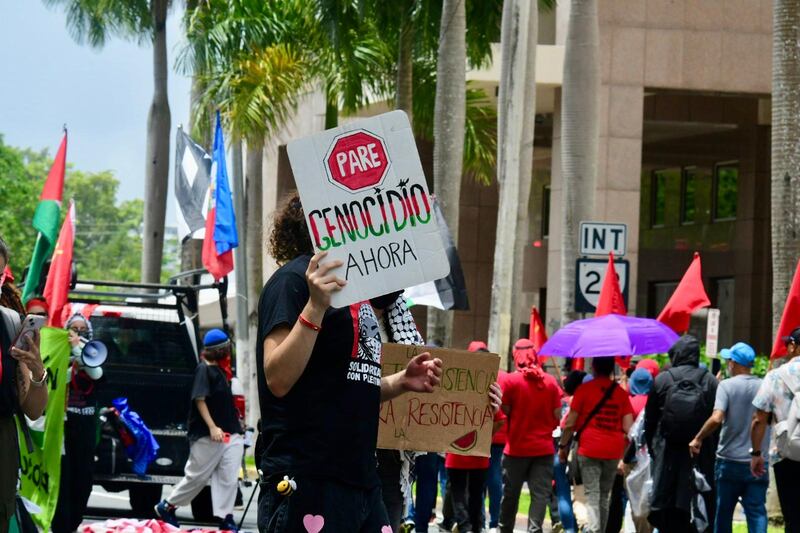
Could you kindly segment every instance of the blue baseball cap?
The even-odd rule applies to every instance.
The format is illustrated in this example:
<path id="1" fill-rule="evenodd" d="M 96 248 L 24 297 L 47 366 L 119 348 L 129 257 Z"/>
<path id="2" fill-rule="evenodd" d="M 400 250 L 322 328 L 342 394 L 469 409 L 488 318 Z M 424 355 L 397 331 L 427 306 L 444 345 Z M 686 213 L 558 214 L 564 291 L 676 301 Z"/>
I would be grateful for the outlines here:
<path id="1" fill-rule="evenodd" d="M 720 351 L 720 358 L 727 360 L 731 360 L 745 367 L 752 367 L 755 359 L 755 351 L 751 346 L 743 342 L 738 342 L 730 348 L 725 348 Z"/>
<path id="2" fill-rule="evenodd" d="M 208 349 L 214 349 L 223 347 L 230 342 L 228 335 L 220 329 L 215 328 L 208 331 L 205 335 L 203 341 L 204 347 Z"/>
<path id="3" fill-rule="evenodd" d="M 629 381 L 629 390 L 632 395 L 648 395 L 653 385 L 653 378 L 650 372 L 644 368 L 637 368 L 631 375 Z"/>

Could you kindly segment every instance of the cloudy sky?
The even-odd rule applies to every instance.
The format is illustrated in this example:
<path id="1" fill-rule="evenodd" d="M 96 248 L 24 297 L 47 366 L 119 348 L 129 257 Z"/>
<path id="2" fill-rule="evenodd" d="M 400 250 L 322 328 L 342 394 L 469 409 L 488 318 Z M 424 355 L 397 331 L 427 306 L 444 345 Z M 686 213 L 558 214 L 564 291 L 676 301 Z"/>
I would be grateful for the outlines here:
<path id="1" fill-rule="evenodd" d="M 0 22 L 0 103 L 0 131 L 6 144 L 37 149 L 48 148 L 53 156 L 60 140 L 62 124 L 66 123 L 69 129 L 68 161 L 78 169 L 92 171 L 111 169 L 121 182 L 120 197 L 124 199 L 143 197 L 147 114 L 152 94 L 152 53 L 150 48 L 114 38 L 102 50 L 75 43 L 66 28 L 63 9 L 45 7 L 41 0 L 25 0 L 6 3 Z M 169 80 L 169 101 L 172 117 L 171 149 L 174 149 L 174 128 L 188 120 L 190 81 L 172 68 Z M 181 47 L 180 12 L 172 10 L 168 25 L 168 47 L 172 67 Z M 174 225 L 173 200 L 169 197 L 167 225 Z M 172 181 L 172 155 L 169 174 Z"/>

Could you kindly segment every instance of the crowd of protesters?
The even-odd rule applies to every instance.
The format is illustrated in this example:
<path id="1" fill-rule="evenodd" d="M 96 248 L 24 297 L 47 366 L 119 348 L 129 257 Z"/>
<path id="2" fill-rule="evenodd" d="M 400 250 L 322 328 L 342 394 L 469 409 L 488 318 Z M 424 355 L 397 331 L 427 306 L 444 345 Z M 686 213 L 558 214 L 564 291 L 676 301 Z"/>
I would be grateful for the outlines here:
<path id="1" fill-rule="evenodd" d="M 800 462 L 790 456 L 782 456 L 770 437 L 770 425 L 787 419 L 800 379 L 800 327 L 784 339 L 789 355 L 787 363 L 770 371 L 763 380 L 752 374 L 756 352 L 742 341 L 719 353 L 726 366 L 715 377 L 700 361 L 700 343 L 690 335 L 683 336 L 669 351 L 669 362 L 661 369 L 655 359 L 643 358 L 625 370 L 617 366 L 613 357 L 592 358 L 591 375 L 575 369 L 560 381 L 546 371 L 530 340 L 520 339 L 513 349 L 514 371 L 500 373 L 498 381 L 502 389 L 502 408 L 496 417 L 491 459 L 447 454 L 441 470 L 437 453 L 418 456 L 416 498 L 412 503 L 414 531 L 427 532 L 434 524 L 437 476 L 442 482 L 443 521 L 438 524 L 438 531 L 485 531 L 509 533 L 523 527 L 529 532 L 543 531 L 548 505 L 552 531 L 617 532 L 621 531 L 652 532 L 732 531 L 736 503 L 742 504 L 749 532 L 767 532 L 766 498 L 769 481 L 766 465 L 772 460 L 786 532 L 800 531 L 798 485 Z M 530 496 L 530 508 L 520 510 L 520 493 L 526 483 Z M 475 340 L 468 349 L 486 352 L 486 344 Z M 579 524 L 575 516 L 576 501 L 585 509 Z M 518 513 L 528 513 L 524 527 L 518 519 Z M 492 484 L 499 477 L 499 490 Z"/>
<path id="2" fill-rule="evenodd" d="M 379 403 L 409 390 L 429 393 L 439 382 L 442 362 L 422 353 L 403 372 L 374 381 L 347 378 L 355 358 L 360 369 L 379 364 L 381 342 L 424 343 L 401 296 L 396 292 L 344 310 L 330 307 L 330 297 L 347 283 L 332 272 L 341 263 L 325 260 L 325 252 L 314 256 L 299 198 L 294 195 L 276 215 L 271 242 L 272 254 L 282 265 L 265 286 L 259 306 L 258 366 L 264 452 L 260 465 L 267 474 L 259 504 L 259 527 L 264 532 L 313 531 L 428 531 L 436 519 L 437 490 L 442 499 L 440 530 L 464 533 L 489 530 L 510 533 L 515 531 L 523 486 L 527 485 L 530 497 L 526 529 L 531 532 L 543 531 L 548 507 L 553 529 L 602 533 L 626 529 L 642 532 L 730 531 L 735 503 L 742 500 L 751 532 L 766 532 L 766 472 L 764 456 L 768 454 L 768 425 L 786 420 L 800 377 L 800 357 L 769 373 L 763 383 L 749 373 L 754 361 L 754 350 L 742 342 L 721 352 L 729 377 L 722 382 L 700 363 L 700 344 L 694 336 L 684 336 L 671 348 L 665 369 L 646 357 L 631 367 L 629 357 L 593 357 L 590 375 L 575 370 L 560 380 L 546 370 L 531 341 L 522 338 L 513 348 L 514 371 L 500 373 L 489 397 L 495 411 L 491 457 L 375 452 Z M 787 481 L 799 473 L 795 459 L 777 456 L 774 469 L 787 531 L 799 531 L 797 485 Z M 797 355 L 800 329 L 785 340 L 791 358 Z M 488 351 L 485 344 L 477 340 L 469 345 L 470 352 Z M 577 500 L 585 507 L 585 517 L 576 521 Z"/>
<path id="3" fill-rule="evenodd" d="M 491 457 L 390 452 L 376 450 L 380 403 L 408 392 L 429 393 L 441 383 L 442 362 L 423 351 L 399 373 L 380 378 L 381 343 L 424 344 L 400 291 L 341 309 L 330 307 L 331 296 L 348 283 L 332 272 L 342 263 L 313 252 L 299 198 L 294 195 L 276 216 L 271 243 L 273 257 L 282 265 L 265 285 L 259 304 L 257 366 L 261 419 L 259 531 L 273 533 L 300 531 L 369 532 L 428 531 L 431 526 L 444 531 L 513 533 L 520 512 L 527 512 L 526 531 L 544 531 L 548 509 L 552 530 L 589 533 L 731 531 L 736 504 L 742 503 L 749 532 L 767 532 L 766 498 L 771 465 L 787 532 L 800 532 L 800 401 L 800 327 L 784 338 L 788 362 L 769 370 L 763 380 L 752 373 L 756 352 L 742 341 L 719 353 L 726 366 L 717 376 L 700 363 L 700 343 L 691 335 L 682 336 L 669 350 L 669 361 L 662 369 L 653 358 L 594 357 L 590 374 L 575 369 L 564 374 L 554 361 L 547 366 L 531 340 L 521 338 L 512 349 L 513 369 L 501 372 L 487 395 L 494 417 Z M 196 371 L 189 424 L 191 451 L 184 478 L 155 510 L 162 519 L 176 525 L 175 508 L 188 503 L 210 480 L 215 514 L 225 518 L 220 528 L 235 531 L 232 510 L 242 449 L 242 430 L 220 362 L 230 357 L 230 338 L 214 329 L 205 336 L 201 362 Z M 46 314 L 47 303 L 33 299 L 24 309 L 7 270 L 10 251 L 0 239 L 0 284 L 4 287 L 0 309 L 0 455 L 18 458 L 15 415 L 38 419 L 47 400 L 46 378 L 35 334 L 12 347 L 21 314 Z M 75 531 L 82 520 L 91 487 L 91 472 L 96 430 L 94 390 L 103 373 L 73 365 L 70 375 L 60 492 L 52 531 Z M 2 460 L 0 470 L 0 533 L 15 509 L 16 460 Z M 77 312 L 65 322 L 74 357 L 93 335 L 90 318 Z M 486 344 L 477 340 L 468 346 L 471 352 L 488 352 Z M 530 494 L 529 509 L 519 509 L 524 486 Z M 436 526 L 437 491 L 442 498 L 441 521 Z"/>

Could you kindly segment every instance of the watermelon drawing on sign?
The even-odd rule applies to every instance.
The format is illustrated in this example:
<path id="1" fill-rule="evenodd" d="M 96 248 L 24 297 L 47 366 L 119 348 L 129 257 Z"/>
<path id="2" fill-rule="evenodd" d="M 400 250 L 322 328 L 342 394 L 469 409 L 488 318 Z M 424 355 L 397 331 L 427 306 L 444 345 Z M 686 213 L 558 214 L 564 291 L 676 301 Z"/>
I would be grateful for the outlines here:
<path id="1" fill-rule="evenodd" d="M 476 446 L 478 439 L 478 434 L 477 430 L 474 430 L 457 439 L 451 443 L 451 446 L 457 450 L 462 452 L 466 452 L 470 450 Z"/>

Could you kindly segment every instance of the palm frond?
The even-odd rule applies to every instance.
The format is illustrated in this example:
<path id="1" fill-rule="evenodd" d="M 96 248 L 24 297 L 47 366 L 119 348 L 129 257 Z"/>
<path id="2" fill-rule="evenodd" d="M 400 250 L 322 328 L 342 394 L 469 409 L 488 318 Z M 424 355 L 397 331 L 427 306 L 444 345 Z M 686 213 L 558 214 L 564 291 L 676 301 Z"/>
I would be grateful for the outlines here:
<path id="1" fill-rule="evenodd" d="M 468 81 L 466 88 L 466 110 L 463 164 L 465 172 L 470 173 L 479 183 L 490 184 L 495 175 L 496 159 L 497 114 L 496 108 L 491 102 L 483 89 L 473 88 Z M 433 130 L 436 77 L 436 64 L 434 60 L 415 62 L 414 69 L 414 97 L 413 106 L 415 135 L 426 140 L 433 141 Z"/>
<path id="2" fill-rule="evenodd" d="M 142 43 L 147 42 L 152 38 L 153 30 L 153 23 L 149 0 L 43 0 L 48 7 L 63 7 L 65 12 L 68 30 L 75 41 L 81 44 L 85 43 L 98 48 L 103 47 L 111 36 L 116 36 Z"/>

